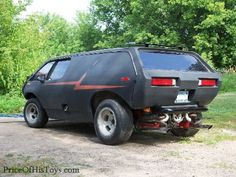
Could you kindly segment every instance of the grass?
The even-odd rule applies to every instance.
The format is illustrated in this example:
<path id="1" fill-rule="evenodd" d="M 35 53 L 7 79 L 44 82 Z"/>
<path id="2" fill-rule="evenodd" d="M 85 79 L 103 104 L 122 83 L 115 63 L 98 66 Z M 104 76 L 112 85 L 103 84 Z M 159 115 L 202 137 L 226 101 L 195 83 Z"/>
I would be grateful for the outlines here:
<path id="1" fill-rule="evenodd" d="M 167 151 L 164 155 L 164 157 L 169 158 L 167 157 L 171 157 L 180 158 L 181 157 L 180 153 L 177 151 Z"/>
<path id="2" fill-rule="evenodd" d="M 18 113 L 22 112 L 23 107 L 25 100 L 23 97 L 11 95 L 7 94 L 8 95 L 0 95 L 0 113 Z"/>
<path id="3" fill-rule="evenodd" d="M 230 92 L 232 93 L 227 93 L 219 94 L 216 98 L 209 106 L 209 111 L 203 114 L 204 118 L 205 118 L 204 122 L 207 123 L 213 124 L 215 127 L 222 128 L 228 128 L 235 129 L 236 131 L 236 92 Z"/>
<path id="4" fill-rule="evenodd" d="M 236 170 L 236 166 L 233 164 L 221 162 L 219 163 L 215 163 L 212 165 L 208 167 L 212 168 L 219 169 L 219 168 L 227 170 Z"/>
<path id="5" fill-rule="evenodd" d="M 218 143 L 218 142 L 225 141 L 236 141 L 236 134 L 234 134 L 230 131 L 226 132 L 224 129 L 220 128 L 214 128 L 210 130 L 201 130 L 193 137 L 191 137 L 181 138 L 181 143 L 190 143 L 194 142 L 201 143 L 209 145 L 214 145 Z"/>
<path id="6" fill-rule="evenodd" d="M 202 114 L 204 118 L 203 123 L 206 124 L 211 124 L 214 126 L 210 131 L 206 130 L 202 130 L 192 138 L 183 138 L 183 142 L 196 142 L 211 145 L 217 144 L 218 142 L 223 141 L 229 140 L 230 141 L 236 141 L 236 92 L 232 92 L 228 93 L 223 93 L 219 94 L 216 98 L 209 106 L 209 111 Z"/>
<path id="7" fill-rule="evenodd" d="M 224 73 L 222 76 L 222 83 L 221 87 L 220 92 L 236 92 L 236 73 Z"/>

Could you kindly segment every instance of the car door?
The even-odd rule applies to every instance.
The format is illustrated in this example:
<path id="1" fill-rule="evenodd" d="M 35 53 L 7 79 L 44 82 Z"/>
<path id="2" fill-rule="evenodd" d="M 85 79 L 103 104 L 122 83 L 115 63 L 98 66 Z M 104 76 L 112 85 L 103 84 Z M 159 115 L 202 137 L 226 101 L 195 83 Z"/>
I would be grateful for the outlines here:
<path id="1" fill-rule="evenodd" d="M 79 84 L 72 87 L 67 87 L 68 91 L 65 92 L 67 103 L 69 107 L 70 118 L 82 122 L 93 122 L 93 116 L 91 106 L 91 100 L 95 93 L 104 92 L 110 92 L 118 95 L 129 103 L 131 103 L 134 86 L 136 77 L 134 67 L 133 68 L 132 60 L 128 52 L 109 52 L 105 53 L 79 56 L 73 60 L 73 65 L 68 73 L 71 84 L 76 80 Z"/>
<path id="2" fill-rule="evenodd" d="M 54 66 L 55 65 L 55 61 L 50 61 L 52 62 L 48 62 L 41 67 L 34 75 L 30 80 L 30 92 L 36 93 L 35 94 L 37 98 L 40 102 L 42 106 L 46 109 L 48 106 L 48 101 L 47 96 L 45 90 L 45 82 L 47 82 L 47 78 L 50 72 Z"/>
<path id="3" fill-rule="evenodd" d="M 65 97 L 62 90 L 64 89 L 63 85 L 57 83 L 61 83 L 67 79 L 64 76 L 70 64 L 70 59 L 65 59 L 67 60 L 60 60 L 53 62 L 53 64 L 49 63 L 47 64 L 40 70 L 36 74 L 36 78 L 40 78 L 40 76 L 44 75 L 44 79 L 45 78 L 43 82 L 41 80 L 38 90 L 39 99 L 44 108 L 46 109 L 49 117 L 56 118 L 64 118 L 63 101 L 64 103 Z M 48 69 L 50 65 L 52 65 L 50 69 L 48 71 Z"/>

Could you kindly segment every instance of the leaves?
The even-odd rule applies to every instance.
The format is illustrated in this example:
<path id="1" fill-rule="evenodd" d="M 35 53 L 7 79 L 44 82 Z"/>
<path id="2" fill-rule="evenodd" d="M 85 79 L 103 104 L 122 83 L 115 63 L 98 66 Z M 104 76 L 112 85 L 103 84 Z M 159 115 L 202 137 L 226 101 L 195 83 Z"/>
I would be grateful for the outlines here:
<path id="1" fill-rule="evenodd" d="M 141 42 L 148 42 L 169 45 L 184 45 L 191 50 L 194 50 L 199 53 L 213 66 L 217 68 L 228 67 L 232 67 L 236 65 L 235 51 L 236 51 L 235 39 L 236 15 L 236 3 L 232 0 L 178 0 L 133 0 L 129 1 L 119 0 L 93 0 L 93 14 L 100 24 L 104 24 L 105 27 L 103 35 L 103 40 L 99 42 L 100 46 L 104 46 L 111 47 L 107 44 L 112 44 L 112 46 L 120 46 L 122 41 L 124 43 L 132 41 Z M 121 5 L 125 3 L 125 7 Z"/>
<path id="2" fill-rule="evenodd" d="M 34 14 L 24 19 L 19 16 L 32 1 L 30 0 L 22 0 L 17 3 L 13 3 L 13 0 L 0 0 L 0 93 L 17 90 L 19 92 L 26 77 L 38 68 L 46 59 L 61 55 L 103 48 L 122 47 L 128 42 L 134 41 L 139 42 L 147 42 L 165 45 L 169 45 L 184 46 L 199 53 L 208 63 L 216 68 L 232 68 L 236 66 L 236 1 L 232 0 L 125 0 L 92 0 L 90 13 L 77 13 L 75 23 L 68 22 L 60 16 L 53 14 Z"/>
<path id="3" fill-rule="evenodd" d="M 26 9 L 26 6 L 30 4 L 31 0 L 24 0 L 17 4 L 14 4 L 12 0 L 2 0 L 0 3 L 0 93 L 5 93 L 14 91 L 21 92 L 21 88 L 27 76 L 33 73 L 43 62 L 49 58 L 65 54 L 69 54 L 83 51 L 96 49 L 95 43 L 97 44 L 101 36 L 101 31 L 96 26 L 94 19 L 88 14 L 78 14 L 76 21 L 76 23 L 70 23 L 58 15 L 50 14 L 34 14 L 25 19 L 20 19 L 19 14 Z"/>

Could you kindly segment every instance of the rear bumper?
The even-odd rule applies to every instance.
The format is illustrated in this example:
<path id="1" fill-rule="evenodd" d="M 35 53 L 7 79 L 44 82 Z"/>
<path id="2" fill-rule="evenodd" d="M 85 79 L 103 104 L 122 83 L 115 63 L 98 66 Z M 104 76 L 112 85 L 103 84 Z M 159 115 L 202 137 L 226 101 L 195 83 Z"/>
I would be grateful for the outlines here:
<path id="1" fill-rule="evenodd" d="M 179 106 L 175 105 L 177 106 L 163 106 L 157 109 L 156 111 L 160 113 L 180 113 L 195 112 L 203 112 L 208 110 L 208 108 L 204 106 L 200 107 L 197 105 L 177 105 Z"/>

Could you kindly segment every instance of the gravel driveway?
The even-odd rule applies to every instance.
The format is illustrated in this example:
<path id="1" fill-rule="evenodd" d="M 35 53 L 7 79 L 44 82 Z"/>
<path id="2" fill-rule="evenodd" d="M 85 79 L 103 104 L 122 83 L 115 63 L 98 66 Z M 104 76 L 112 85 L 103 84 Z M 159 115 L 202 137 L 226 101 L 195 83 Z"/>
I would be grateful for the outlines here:
<path id="1" fill-rule="evenodd" d="M 12 176 L 12 174 L 3 173 L 4 166 L 10 168 L 16 168 L 32 166 L 42 167 L 47 166 L 50 168 L 55 167 L 59 169 L 79 169 L 79 171 L 70 171 L 70 176 L 93 176 L 100 177 L 105 176 L 114 177 L 118 176 L 133 177 L 156 176 L 160 177 L 163 176 L 200 177 L 205 176 L 209 177 L 236 176 L 236 141 L 225 141 L 212 145 L 208 145 L 201 143 L 191 142 L 193 143 L 187 143 L 180 139 L 169 135 L 164 135 L 141 133 L 134 133 L 128 143 L 117 146 L 107 146 L 100 143 L 95 134 L 93 128 L 87 125 L 79 124 L 75 124 L 59 121 L 52 121 L 43 129 L 36 129 L 28 128 L 22 119 L 15 119 L 5 118 L 0 120 L 0 176 Z M 33 173 L 29 176 L 50 176 L 49 174 L 41 173 Z M 56 173 L 51 172 L 57 176 L 68 176 L 66 172 Z M 19 173 L 14 176 L 23 176 Z"/>

